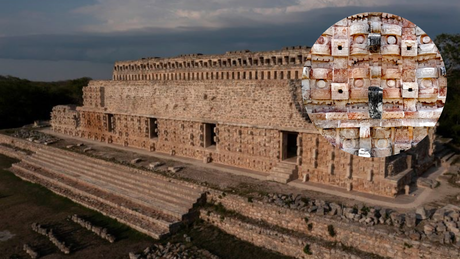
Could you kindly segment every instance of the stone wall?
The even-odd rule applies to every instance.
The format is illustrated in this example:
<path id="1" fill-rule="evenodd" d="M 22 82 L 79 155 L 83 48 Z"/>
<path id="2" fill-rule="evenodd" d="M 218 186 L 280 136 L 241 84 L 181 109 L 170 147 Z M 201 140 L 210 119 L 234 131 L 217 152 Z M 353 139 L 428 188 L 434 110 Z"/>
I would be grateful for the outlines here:
<path id="1" fill-rule="evenodd" d="M 346 258 L 355 258 L 357 257 L 342 250 L 326 247 L 318 243 L 312 242 L 304 237 L 299 237 L 279 232 L 275 230 L 269 229 L 242 221 L 238 219 L 230 217 L 225 217 L 221 215 L 204 210 L 200 210 L 200 218 L 217 227 L 227 233 L 235 236 L 243 240 L 251 243 L 257 246 L 266 248 L 279 253 L 297 258 L 335 258 L 339 259 Z M 303 251 L 308 244 L 308 254 Z"/>
<path id="2" fill-rule="evenodd" d="M 460 255 L 460 251 L 454 247 L 450 246 L 445 246 L 424 241 L 415 241 L 383 228 L 362 225 L 358 223 L 338 221 L 329 216 L 303 212 L 281 207 L 255 200 L 250 201 L 246 198 L 240 196 L 225 194 L 215 191 L 210 191 L 207 196 L 208 202 L 220 203 L 227 209 L 238 213 L 249 218 L 257 220 L 262 220 L 270 224 L 278 226 L 287 229 L 317 237 L 328 241 L 339 242 L 346 246 L 353 247 L 365 252 L 374 253 L 384 257 L 397 258 L 458 258 Z M 332 225 L 336 233 L 335 236 L 331 236 L 327 228 Z M 312 224 L 312 228 L 310 230 L 307 224 Z M 305 217 L 309 218 L 307 223 Z"/>
<path id="3" fill-rule="evenodd" d="M 209 80 L 220 79 L 231 80 L 238 79 L 250 80 L 267 79 L 272 80 L 295 79 L 300 79 L 303 63 L 306 59 L 309 52 L 309 47 L 298 47 L 284 48 L 284 50 L 259 52 L 242 51 L 228 52 L 222 55 L 204 55 L 198 54 L 186 55 L 170 58 L 149 58 L 133 61 L 120 61 L 115 63 L 113 74 L 113 80 L 131 81 L 136 80 Z"/>
<path id="4" fill-rule="evenodd" d="M 139 115 L 158 118 L 172 118 L 184 120 L 215 122 L 242 125 L 250 125 L 259 127 L 280 128 L 301 131 L 316 131 L 312 124 L 307 122 L 301 113 L 300 80 L 284 80 L 280 81 L 258 80 L 249 81 L 237 80 L 227 81 L 198 81 L 194 82 L 182 81 L 138 81 L 134 82 L 112 81 L 91 81 L 89 85 L 85 90 L 92 88 L 104 88 L 104 99 L 98 102 L 103 102 L 104 106 L 97 110 L 115 114 Z M 77 109 L 94 111 L 95 106 L 85 106 Z"/>
<path id="5" fill-rule="evenodd" d="M 345 152 L 340 151 L 338 147 L 334 147 L 329 144 L 327 140 L 318 134 L 302 133 L 301 154 L 301 163 L 299 166 L 299 178 L 308 181 L 332 185 L 348 189 L 392 197 L 400 190 L 396 182 L 386 179 L 385 169 L 387 164 L 385 158 L 367 158 L 355 156 Z M 396 168 L 398 173 L 404 171 L 405 169 Z"/>

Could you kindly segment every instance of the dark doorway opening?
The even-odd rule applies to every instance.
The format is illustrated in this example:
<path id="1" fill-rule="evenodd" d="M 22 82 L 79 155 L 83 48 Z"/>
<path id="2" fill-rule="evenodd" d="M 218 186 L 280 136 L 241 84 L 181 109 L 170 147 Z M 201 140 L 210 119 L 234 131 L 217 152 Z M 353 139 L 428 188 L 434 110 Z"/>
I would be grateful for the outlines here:
<path id="1" fill-rule="evenodd" d="M 284 132 L 282 133 L 283 137 L 283 142 L 282 159 L 285 160 L 296 162 L 297 154 L 297 147 L 298 149 L 297 143 L 298 133 L 294 132 Z"/>
<path id="2" fill-rule="evenodd" d="M 149 137 L 152 138 L 158 138 L 158 132 L 157 119 L 155 118 L 149 118 Z"/>
<path id="3" fill-rule="evenodd" d="M 211 148 L 216 146 L 216 135 L 215 131 L 216 127 L 216 124 L 210 124 L 206 123 L 205 126 L 205 147 L 209 147 Z"/>
<path id="4" fill-rule="evenodd" d="M 107 122 L 108 132 L 113 132 L 114 130 L 114 115 L 112 114 L 108 114 L 107 117 Z"/>

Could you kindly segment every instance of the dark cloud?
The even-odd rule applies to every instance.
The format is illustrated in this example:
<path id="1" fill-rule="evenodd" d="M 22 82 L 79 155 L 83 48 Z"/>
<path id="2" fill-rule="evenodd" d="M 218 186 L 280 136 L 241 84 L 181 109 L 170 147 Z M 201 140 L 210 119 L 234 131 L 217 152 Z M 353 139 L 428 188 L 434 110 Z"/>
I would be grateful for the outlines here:
<path id="1" fill-rule="evenodd" d="M 52 61 L 66 60 L 96 62 L 105 63 L 107 67 L 115 61 L 135 59 L 156 56 L 165 57 L 188 53 L 198 53 L 211 54 L 222 53 L 229 50 L 248 49 L 256 51 L 279 49 L 285 46 L 304 45 L 311 45 L 322 32 L 335 22 L 349 15 L 369 11 L 379 11 L 397 14 L 412 21 L 433 37 L 441 33 L 458 33 L 457 26 L 460 22 L 457 8 L 446 8 L 441 5 L 408 5 L 404 5 L 380 7 L 377 9 L 358 7 L 324 8 L 306 12 L 301 12 L 293 14 L 292 20 L 296 22 L 273 25 L 268 25 L 247 20 L 246 26 L 239 26 L 231 27 L 231 24 L 241 24 L 241 19 L 237 22 L 229 18 L 227 28 L 215 29 L 209 29 L 196 27 L 180 28 L 172 30 L 149 28 L 141 30 L 119 33 L 59 35 L 41 35 L 6 37 L 0 37 L 0 58 L 7 59 L 47 60 Z M 108 73 L 95 77 L 102 78 L 110 78 L 110 70 L 101 69 L 99 73 Z M 1 66 L 4 61 L 0 60 L 0 74 L 2 74 Z"/>

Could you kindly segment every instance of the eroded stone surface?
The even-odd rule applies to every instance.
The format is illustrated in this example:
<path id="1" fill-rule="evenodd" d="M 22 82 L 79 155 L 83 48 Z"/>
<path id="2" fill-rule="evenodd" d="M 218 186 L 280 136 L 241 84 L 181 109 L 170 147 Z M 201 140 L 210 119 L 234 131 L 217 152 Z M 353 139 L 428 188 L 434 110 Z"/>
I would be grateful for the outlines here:
<path id="1" fill-rule="evenodd" d="M 302 78 L 303 99 L 309 116 L 315 125 L 332 144 L 347 152 L 357 155 L 383 157 L 397 154 L 414 146 L 422 140 L 434 126 L 444 107 L 447 87 L 444 64 L 440 54 L 430 37 L 414 24 L 399 16 L 383 13 L 361 13 L 344 19 L 333 25 L 320 36 L 312 48 L 303 71 Z M 377 130 L 388 129 L 388 134 L 368 137 L 343 138 L 340 134 L 341 129 L 359 129 L 363 124 Z M 337 129 L 337 134 L 324 133 Z M 401 134 L 407 134 L 403 138 Z"/>

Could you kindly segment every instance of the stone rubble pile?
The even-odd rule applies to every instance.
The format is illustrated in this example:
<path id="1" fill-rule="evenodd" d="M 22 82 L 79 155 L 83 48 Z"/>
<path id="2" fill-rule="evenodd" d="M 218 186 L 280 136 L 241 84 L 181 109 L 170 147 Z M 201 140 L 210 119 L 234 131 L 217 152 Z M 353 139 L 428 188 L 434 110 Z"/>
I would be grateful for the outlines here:
<path id="1" fill-rule="evenodd" d="M 193 259 L 218 259 L 220 258 L 212 254 L 208 250 L 199 249 L 196 247 L 192 247 L 188 248 L 184 245 L 179 243 L 174 244 L 168 243 L 164 245 L 159 244 L 155 244 L 154 246 L 146 248 L 143 252 L 139 253 L 129 253 L 129 258 L 132 259 Z"/>
<path id="2" fill-rule="evenodd" d="M 97 235 L 103 239 L 105 239 L 111 243 L 114 243 L 116 239 L 113 235 L 109 234 L 107 229 L 101 227 L 95 226 L 90 222 L 83 219 L 76 214 L 75 214 L 70 217 L 70 220 L 93 232 Z"/>
<path id="3" fill-rule="evenodd" d="M 459 243 L 460 239 L 460 211 L 450 204 L 444 207 L 437 210 L 432 216 L 432 220 L 424 225 L 423 231 L 429 240 L 445 244 Z"/>
<path id="4" fill-rule="evenodd" d="M 427 239 L 445 244 L 460 243 L 455 240 L 460 240 L 460 208 L 455 206 L 449 205 L 434 211 L 428 211 L 422 207 L 406 213 L 399 213 L 390 209 L 377 207 L 367 207 L 363 205 L 359 205 L 355 207 L 349 207 L 332 202 L 328 202 L 317 199 L 309 199 L 300 195 L 270 194 L 263 197 L 263 202 L 274 204 L 278 206 L 321 216 L 328 215 L 336 219 L 347 222 L 356 222 L 367 226 L 382 225 L 394 226 L 400 234 L 404 234 L 413 240 L 418 240 Z"/>
<path id="5" fill-rule="evenodd" d="M 59 240 L 55 235 L 52 229 L 48 229 L 44 227 L 37 223 L 32 223 L 31 228 L 32 226 L 32 230 L 36 232 L 49 238 L 49 239 L 59 250 L 65 254 L 70 254 L 70 248 L 67 246 L 66 246 L 65 242 Z"/>
<path id="6" fill-rule="evenodd" d="M 39 253 L 31 248 L 28 244 L 24 244 L 23 249 L 32 259 L 37 259 L 39 257 Z"/>
<path id="7" fill-rule="evenodd" d="M 23 139 L 27 139 L 28 141 L 47 145 L 55 143 L 60 140 L 57 138 L 37 131 L 33 131 L 22 129 L 21 129 L 16 131 L 11 135 L 14 137 Z"/>

